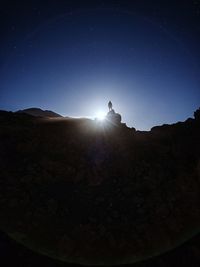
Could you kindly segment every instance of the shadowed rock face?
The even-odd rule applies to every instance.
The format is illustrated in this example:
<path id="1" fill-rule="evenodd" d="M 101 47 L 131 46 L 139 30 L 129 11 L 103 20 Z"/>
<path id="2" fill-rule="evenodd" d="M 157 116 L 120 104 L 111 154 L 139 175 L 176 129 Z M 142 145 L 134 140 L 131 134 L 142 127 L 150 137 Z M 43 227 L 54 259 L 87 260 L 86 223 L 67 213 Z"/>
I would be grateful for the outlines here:
<path id="1" fill-rule="evenodd" d="M 194 112 L 194 116 L 195 120 L 196 120 L 200 121 L 200 108 L 198 109 Z"/>
<path id="2" fill-rule="evenodd" d="M 179 244 L 199 231 L 200 225 L 199 203 L 200 173 L 200 125 L 198 120 L 191 119 L 181 123 L 156 127 L 149 132 L 133 131 L 127 127 L 116 127 L 112 124 L 99 125 L 93 121 L 82 119 L 78 120 L 68 119 L 42 119 L 23 114 L 0 112 L 0 175 L 0 228 L 5 231 L 12 237 L 32 249 L 56 258 L 71 262 L 93 264 L 112 264 L 131 263 L 158 254 Z"/>

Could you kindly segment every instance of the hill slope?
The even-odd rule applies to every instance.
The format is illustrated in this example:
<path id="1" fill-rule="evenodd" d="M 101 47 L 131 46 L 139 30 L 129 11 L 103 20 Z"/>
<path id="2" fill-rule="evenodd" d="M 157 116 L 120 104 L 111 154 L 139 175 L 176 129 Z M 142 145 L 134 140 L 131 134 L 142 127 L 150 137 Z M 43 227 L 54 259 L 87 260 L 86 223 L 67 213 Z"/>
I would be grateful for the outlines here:
<path id="1" fill-rule="evenodd" d="M 17 113 L 23 113 L 31 115 L 37 117 L 62 117 L 61 115 L 49 110 L 43 110 L 39 108 L 30 108 L 26 109 L 17 111 Z"/>
<path id="2" fill-rule="evenodd" d="M 0 116 L 1 125 L 0 138 L 0 163 L 1 175 L 0 198 L 1 228 L 18 241 L 35 250 L 53 257 L 72 262 L 88 264 L 112 264 L 131 263 L 163 252 L 176 246 L 199 231 L 200 225 L 199 203 L 200 173 L 200 122 L 192 119 L 182 123 L 155 128 L 148 132 L 135 132 L 126 127 L 114 126 L 108 123 L 102 124 L 89 120 L 81 119 L 61 120 L 34 118 L 28 115 L 7 113 L 3 112 Z"/>

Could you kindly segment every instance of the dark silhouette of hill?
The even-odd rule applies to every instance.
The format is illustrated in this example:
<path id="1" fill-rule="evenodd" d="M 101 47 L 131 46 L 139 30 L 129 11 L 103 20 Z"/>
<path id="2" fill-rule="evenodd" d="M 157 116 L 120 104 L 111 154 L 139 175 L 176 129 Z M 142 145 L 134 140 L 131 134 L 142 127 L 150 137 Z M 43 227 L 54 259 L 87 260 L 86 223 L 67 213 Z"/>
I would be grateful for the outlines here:
<path id="1" fill-rule="evenodd" d="M 200 226 L 200 188 L 200 127 L 199 118 L 191 119 L 171 125 L 165 125 L 153 128 L 148 132 L 142 132 L 131 129 L 122 124 L 113 124 L 108 121 L 101 123 L 87 119 L 60 119 L 36 118 L 27 114 L 0 111 L 0 168 L 1 172 L 0 185 L 0 211 L 1 217 L 0 228 L 12 238 L 34 250 L 58 259 L 71 262 L 89 264 L 119 264 L 136 262 L 159 254 L 174 248 L 198 233 Z"/>
<path id="2" fill-rule="evenodd" d="M 17 111 L 17 113 L 23 113 L 31 115 L 37 117 L 62 117 L 61 115 L 49 110 L 43 110 L 39 108 L 30 108 L 26 109 Z"/>

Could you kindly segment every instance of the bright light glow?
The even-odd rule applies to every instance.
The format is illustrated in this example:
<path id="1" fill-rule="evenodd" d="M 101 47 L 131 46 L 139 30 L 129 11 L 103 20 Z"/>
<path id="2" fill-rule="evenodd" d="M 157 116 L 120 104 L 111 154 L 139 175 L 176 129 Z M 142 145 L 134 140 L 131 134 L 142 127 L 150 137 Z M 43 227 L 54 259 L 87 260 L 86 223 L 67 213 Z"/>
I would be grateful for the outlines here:
<path id="1" fill-rule="evenodd" d="M 104 112 L 100 111 L 98 113 L 97 111 L 96 117 L 97 119 L 103 121 L 105 119 L 106 115 Z"/>

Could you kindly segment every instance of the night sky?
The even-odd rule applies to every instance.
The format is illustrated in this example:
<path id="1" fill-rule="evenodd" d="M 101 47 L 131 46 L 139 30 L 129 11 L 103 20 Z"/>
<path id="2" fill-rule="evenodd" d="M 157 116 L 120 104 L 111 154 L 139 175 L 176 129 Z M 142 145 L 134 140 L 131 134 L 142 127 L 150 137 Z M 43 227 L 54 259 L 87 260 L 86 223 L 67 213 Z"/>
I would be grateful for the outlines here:
<path id="1" fill-rule="evenodd" d="M 115 111 L 122 115 L 122 121 L 131 127 L 142 130 L 149 130 L 152 126 L 186 120 L 200 105 L 200 0 L 176 1 L 76 1 L 72 1 L 25 1 L 1 1 L 0 8 L 1 31 L 0 54 L 0 109 L 14 111 L 25 108 L 34 107 L 52 110 L 65 116 L 94 118 L 99 111 L 107 112 L 107 104 L 110 99 L 113 103 Z"/>

